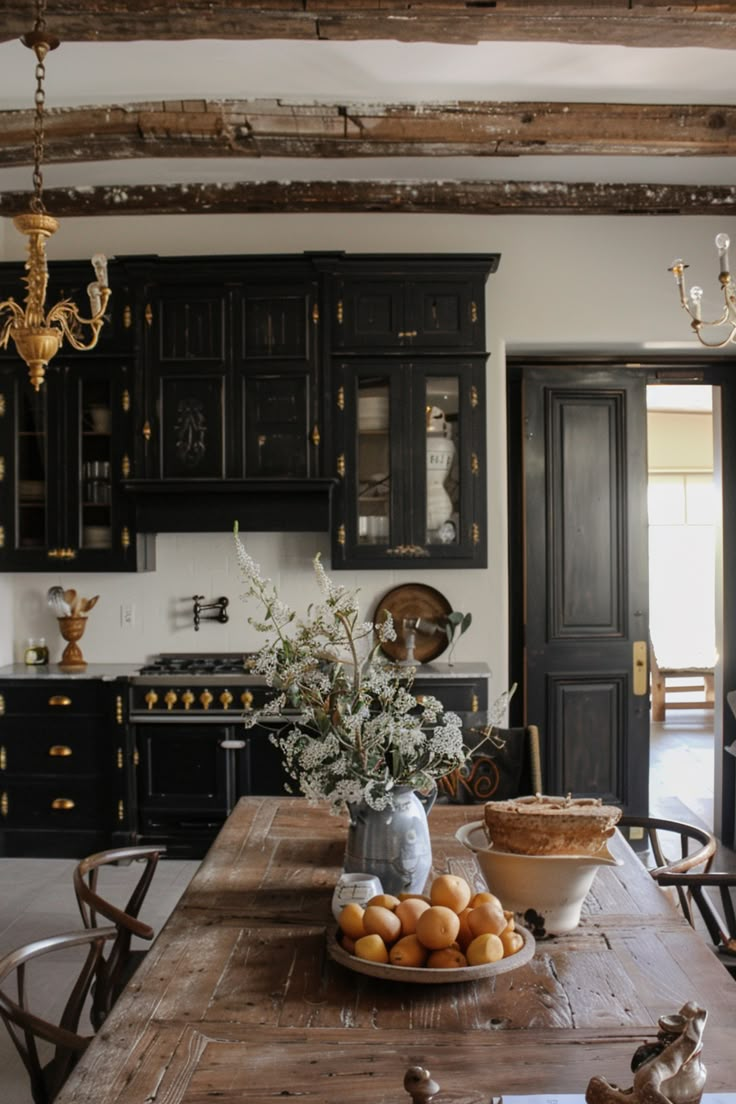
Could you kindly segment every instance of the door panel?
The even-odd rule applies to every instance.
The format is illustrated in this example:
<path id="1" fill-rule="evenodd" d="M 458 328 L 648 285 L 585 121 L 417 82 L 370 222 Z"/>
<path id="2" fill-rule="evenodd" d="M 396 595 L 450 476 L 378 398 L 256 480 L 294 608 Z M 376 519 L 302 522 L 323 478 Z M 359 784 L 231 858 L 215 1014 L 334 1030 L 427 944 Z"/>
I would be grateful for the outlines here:
<path id="1" fill-rule="evenodd" d="M 630 371 L 576 368 L 526 368 L 523 385 L 524 449 L 526 661 L 527 671 L 526 720 L 540 726 L 545 757 L 545 789 L 550 792 L 597 795 L 643 815 L 648 808 L 649 695 L 633 693 L 633 642 L 648 639 L 645 378 Z"/>

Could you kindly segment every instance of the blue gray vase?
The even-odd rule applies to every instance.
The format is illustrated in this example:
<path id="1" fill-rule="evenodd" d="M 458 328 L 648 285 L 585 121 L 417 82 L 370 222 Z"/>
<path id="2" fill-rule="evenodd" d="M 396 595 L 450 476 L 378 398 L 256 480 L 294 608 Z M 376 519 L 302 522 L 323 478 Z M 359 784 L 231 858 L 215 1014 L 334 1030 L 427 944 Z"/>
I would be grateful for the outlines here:
<path id="1" fill-rule="evenodd" d="M 384 892 L 396 895 L 400 892 L 422 893 L 433 863 L 427 818 L 436 796 L 436 788 L 427 796 L 415 792 L 409 787 L 396 787 L 393 791 L 394 807 L 378 811 L 363 803 L 350 806 L 350 818 L 343 870 L 347 873 L 362 872 L 375 875 L 380 879 Z"/>

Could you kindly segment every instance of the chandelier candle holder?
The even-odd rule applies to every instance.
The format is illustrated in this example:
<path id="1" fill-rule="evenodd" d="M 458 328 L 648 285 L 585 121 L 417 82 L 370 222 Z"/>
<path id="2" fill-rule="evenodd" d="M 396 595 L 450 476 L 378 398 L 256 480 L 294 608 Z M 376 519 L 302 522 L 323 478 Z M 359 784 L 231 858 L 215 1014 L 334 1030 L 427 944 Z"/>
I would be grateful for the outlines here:
<path id="1" fill-rule="evenodd" d="M 724 233 L 720 233 L 714 238 L 719 260 L 719 280 L 724 297 L 725 304 L 721 316 L 712 320 L 704 320 L 702 316 L 702 306 L 703 290 L 700 286 L 692 286 L 688 293 L 685 283 L 684 270 L 689 266 L 681 259 L 676 259 L 669 270 L 673 273 L 680 295 L 681 306 L 686 310 L 691 320 L 691 326 L 701 344 L 708 348 L 722 348 L 731 342 L 736 341 L 736 289 L 732 283 L 729 265 L 729 256 L 730 238 Z M 728 326 L 728 332 L 721 340 L 707 341 L 702 332 L 704 327 L 719 327 Z"/>
<path id="2" fill-rule="evenodd" d="M 33 194 L 28 212 L 15 216 L 13 222 L 17 230 L 28 237 L 25 284 L 27 291 L 23 308 L 11 297 L 0 302 L 0 347 L 6 348 L 12 338 L 19 354 L 28 367 L 31 384 L 37 392 L 43 381 L 46 367 L 66 339 L 76 350 L 85 351 L 95 347 L 104 321 L 104 313 L 111 293 L 108 286 L 106 258 L 100 253 L 91 258 L 96 280 L 87 287 L 91 314 L 85 318 L 75 303 L 64 298 L 47 310 L 45 303 L 48 280 L 46 241 L 59 227 L 58 220 L 46 212 L 42 195 L 43 186 L 42 167 L 44 149 L 45 59 L 48 53 L 59 45 L 59 39 L 47 32 L 44 18 L 45 0 L 37 0 L 35 28 L 20 39 L 37 56 L 33 161 Z"/>

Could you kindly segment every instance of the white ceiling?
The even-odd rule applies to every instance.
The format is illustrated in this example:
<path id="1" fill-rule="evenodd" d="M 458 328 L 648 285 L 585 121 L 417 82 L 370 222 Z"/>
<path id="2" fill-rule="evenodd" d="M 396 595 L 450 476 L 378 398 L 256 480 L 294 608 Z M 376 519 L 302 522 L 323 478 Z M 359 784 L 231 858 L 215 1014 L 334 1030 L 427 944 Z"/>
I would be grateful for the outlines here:
<path id="1" fill-rule="evenodd" d="M 484 42 L 476 45 L 382 42 L 210 41 L 64 43 L 47 58 L 46 96 L 48 108 L 106 103 L 119 104 L 165 99 L 279 99 L 298 102 L 379 103 L 451 102 L 461 100 L 613 102 L 632 103 L 736 104 L 733 51 L 698 48 L 665 49 L 561 44 Z M 45 166 L 44 187 L 174 182 L 322 179 L 483 179 L 712 184 L 736 184 L 734 158 L 612 157 L 521 157 L 298 160 L 256 158 L 147 160 Z M 31 108 L 34 88 L 34 57 L 18 40 L 0 44 L 0 110 Z M 0 168 L 0 191 L 30 188 L 30 170 Z"/>

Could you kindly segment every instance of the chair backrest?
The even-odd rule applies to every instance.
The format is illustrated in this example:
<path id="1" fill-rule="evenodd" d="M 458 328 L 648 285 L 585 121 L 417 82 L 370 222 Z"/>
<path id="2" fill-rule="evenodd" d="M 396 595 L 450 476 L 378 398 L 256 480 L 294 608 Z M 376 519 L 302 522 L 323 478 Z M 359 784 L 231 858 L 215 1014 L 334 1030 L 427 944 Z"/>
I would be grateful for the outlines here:
<path id="1" fill-rule="evenodd" d="M 50 1104 L 92 1038 L 78 1033 L 80 1014 L 103 957 L 104 944 L 116 936 L 117 928 L 110 926 L 57 935 L 22 946 L 0 958 L 0 1014 L 30 1077 L 32 1098 L 36 1104 Z M 88 945 L 88 953 L 57 1024 L 35 1014 L 29 1007 L 26 967 L 29 962 L 58 951 L 68 952 L 71 947 Z M 44 1065 L 38 1051 L 36 1039 L 53 1044 L 53 1056 Z M 16 981 L 17 998 L 13 999 L 4 989 L 14 974 Z"/>
<path id="2" fill-rule="evenodd" d="M 618 822 L 618 828 L 641 828 L 655 860 L 655 866 L 648 866 L 649 873 L 661 885 L 659 874 L 683 874 L 690 871 L 708 872 L 712 865 L 716 849 L 716 840 L 714 835 L 706 829 L 684 822 L 658 818 L 623 815 Z M 677 886 L 677 895 L 682 912 L 692 927 L 693 917 L 688 895 L 683 888 Z"/>
<path id="3" fill-rule="evenodd" d="M 438 783 L 440 798 L 451 803 L 470 804 L 492 800 L 503 800 L 542 791 L 541 765 L 538 727 L 531 725 L 526 727 L 481 729 L 465 728 L 464 735 L 471 752 L 463 765 Z"/>
<path id="4" fill-rule="evenodd" d="M 675 887 L 680 893 L 687 893 L 696 905 L 719 956 L 734 977 L 736 977 L 736 909 L 735 905 L 736 885 L 736 873 L 723 873 L 717 872 L 699 873 L 689 872 L 683 873 L 663 871 L 657 874 L 657 882 L 664 887 Z M 721 912 L 707 890 L 717 890 L 720 898 Z"/>
<path id="5" fill-rule="evenodd" d="M 94 1027 L 100 1026 L 129 977 L 131 962 L 131 942 L 133 935 L 150 942 L 155 934 L 152 927 L 139 919 L 139 913 L 149 888 L 161 854 L 166 850 L 162 847 L 126 847 L 99 852 L 81 860 L 74 871 L 73 880 L 77 901 L 85 928 L 97 928 L 98 915 L 116 926 L 117 934 L 109 953 L 100 967 L 94 990 L 91 1016 Z M 126 864 L 134 861 L 144 863 L 141 874 L 124 908 L 118 907 L 98 893 L 99 869 L 112 864 Z"/>

